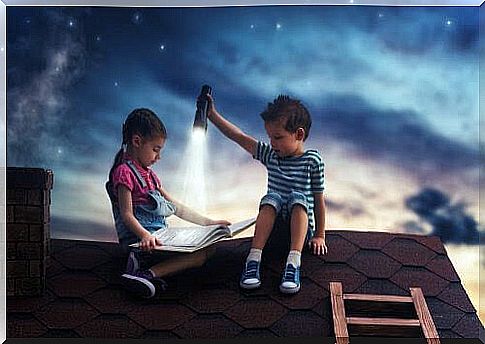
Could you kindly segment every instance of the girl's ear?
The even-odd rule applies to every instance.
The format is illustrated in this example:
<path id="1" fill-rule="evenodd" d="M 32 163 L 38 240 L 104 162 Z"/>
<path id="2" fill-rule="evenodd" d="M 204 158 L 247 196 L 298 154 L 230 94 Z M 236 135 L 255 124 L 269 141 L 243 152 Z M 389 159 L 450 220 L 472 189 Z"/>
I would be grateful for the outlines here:
<path id="1" fill-rule="evenodd" d="M 141 136 L 137 134 L 134 134 L 132 137 L 132 138 L 131 142 L 134 147 L 140 147 L 142 142 Z"/>
<path id="2" fill-rule="evenodd" d="M 305 130 L 301 127 L 299 127 L 296 131 L 296 139 L 299 140 L 303 140 L 305 136 Z"/>

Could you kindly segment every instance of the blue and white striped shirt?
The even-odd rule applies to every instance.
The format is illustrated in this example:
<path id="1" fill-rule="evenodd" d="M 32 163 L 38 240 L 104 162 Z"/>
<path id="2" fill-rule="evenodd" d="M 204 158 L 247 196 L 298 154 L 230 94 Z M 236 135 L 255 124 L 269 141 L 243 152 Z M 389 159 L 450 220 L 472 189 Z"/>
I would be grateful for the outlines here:
<path id="1" fill-rule="evenodd" d="M 279 157 L 274 151 L 269 144 L 259 141 L 257 145 L 256 155 L 252 157 L 262 162 L 266 166 L 268 174 L 268 192 L 274 192 L 280 195 L 286 204 L 288 196 L 292 191 L 300 192 L 305 195 L 309 206 L 308 213 L 308 220 L 309 228 L 314 234 L 314 193 L 323 193 L 324 189 L 324 164 L 321 155 L 315 150 L 306 150 L 303 155 L 296 157 Z M 288 211 L 286 208 L 282 211 Z"/>

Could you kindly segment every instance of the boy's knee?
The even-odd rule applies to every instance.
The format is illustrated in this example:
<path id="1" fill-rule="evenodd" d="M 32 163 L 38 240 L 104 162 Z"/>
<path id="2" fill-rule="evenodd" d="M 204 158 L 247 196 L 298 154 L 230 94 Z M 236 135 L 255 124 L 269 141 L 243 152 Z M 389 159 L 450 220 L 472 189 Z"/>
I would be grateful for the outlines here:
<path id="1" fill-rule="evenodd" d="M 288 198 L 288 208 L 291 212 L 292 215 L 294 211 L 303 211 L 306 215 L 308 212 L 308 203 L 305 195 L 299 192 L 291 192 Z"/>
<path id="2" fill-rule="evenodd" d="M 281 196 L 279 194 L 275 193 L 268 193 L 261 199 L 260 206 L 260 211 L 264 209 L 268 210 L 268 207 L 272 208 L 276 214 L 280 213 L 282 206 L 283 201 Z"/>

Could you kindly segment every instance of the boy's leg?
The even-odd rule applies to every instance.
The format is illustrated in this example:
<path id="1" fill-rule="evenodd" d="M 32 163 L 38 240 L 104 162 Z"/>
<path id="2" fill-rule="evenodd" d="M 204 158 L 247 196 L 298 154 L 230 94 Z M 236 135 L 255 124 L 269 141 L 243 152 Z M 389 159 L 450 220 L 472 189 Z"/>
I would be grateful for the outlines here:
<path id="1" fill-rule="evenodd" d="M 247 257 L 240 281 L 240 287 L 247 289 L 251 289 L 258 288 L 261 283 L 259 272 L 261 259 L 262 251 L 270 235 L 274 225 L 277 214 L 281 208 L 281 197 L 277 194 L 269 193 L 261 199 L 260 209 L 256 221 L 256 227 L 250 251 Z"/>
<path id="2" fill-rule="evenodd" d="M 289 196 L 288 207 L 291 211 L 290 216 L 290 226 L 291 236 L 290 251 L 288 255 L 280 287 L 280 290 L 285 293 L 295 293 L 299 291 L 300 287 L 300 277 L 299 279 L 301 260 L 301 255 L 308 229 L 308 216 L 307 214 L 308 206 L 306 202 L 306 197 L 302 194 L 294 192 Z"/>

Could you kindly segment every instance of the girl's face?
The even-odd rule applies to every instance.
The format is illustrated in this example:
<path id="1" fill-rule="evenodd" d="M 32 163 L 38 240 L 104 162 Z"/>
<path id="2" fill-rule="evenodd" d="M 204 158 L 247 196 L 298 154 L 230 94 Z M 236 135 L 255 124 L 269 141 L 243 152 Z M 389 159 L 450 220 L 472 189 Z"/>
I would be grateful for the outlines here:
<path id="1" fill-rule="evenodd" d="M 156 163 L 160 159 L 160 155 L 165 143 L 165 138 L 161 137 L 151 138 L 146 139 L 138 135 L 134 135 L 133 137 L 134 157 L 140 164 L 142 167 L 146 168 Z"/>
<path id="2" fill-rule="evenodd" d="M 274 121 L 270 122 L 265 122 L 265 128 L 267 133 L 270 140 L 271 145 L 276 154 L 280 157 L 284 157 L 297 156 L 303 154 L 303 140 L 304 130 L 302 134 L 302 128 L 300 128 L 294 133 L 288 132 L 284 127 L 282 121 Z"/>

